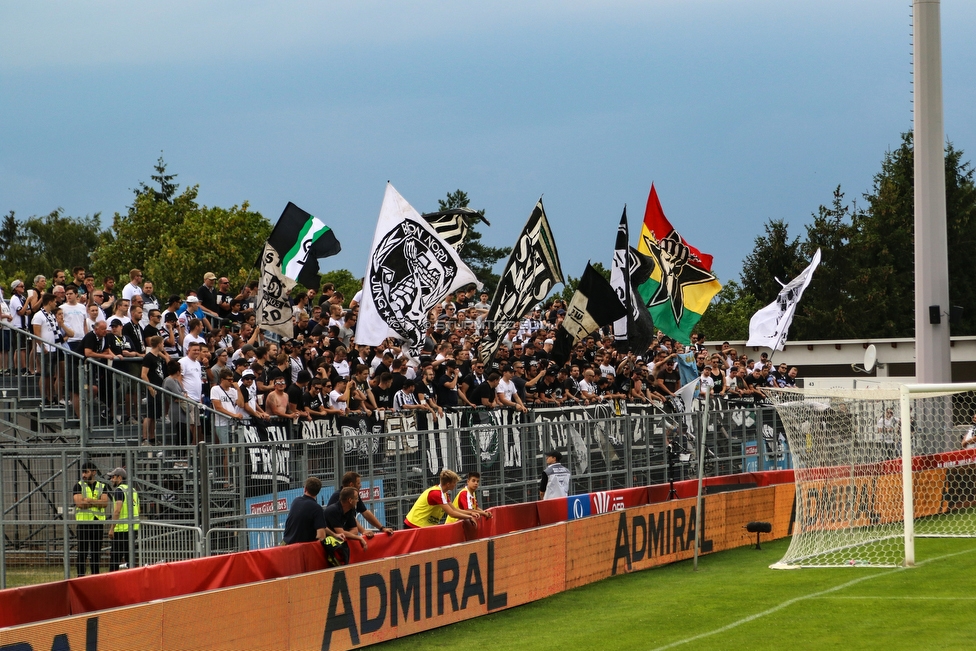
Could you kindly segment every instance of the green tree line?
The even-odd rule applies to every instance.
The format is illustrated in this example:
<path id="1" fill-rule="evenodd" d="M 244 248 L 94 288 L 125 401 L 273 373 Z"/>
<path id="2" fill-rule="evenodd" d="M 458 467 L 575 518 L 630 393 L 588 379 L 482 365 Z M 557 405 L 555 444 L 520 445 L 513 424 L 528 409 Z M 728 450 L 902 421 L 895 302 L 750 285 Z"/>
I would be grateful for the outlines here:
<path id="1" fill-rule="evenodd" d="M 819 206 L 802 237 L 790 238 L 786 220 L 770 219 L 755 240 L 753 250 L 745 258 L 739 279 L 728 281 L 703 316 L 698 329 L 709 339 L 747 339 L 749 319 L 757 309 L 772 302 L 781 288 L 776 279 L 786 282 L 805 268 L 816 249 L 821 248 L 822 260 L 800 303 L 788 336 L 789 340 L 914 337 L 914 170 L 912 133 L 904 133 L 897 149 L 886 152 L 869 191 L 863 194 L 863 204 L 848 200 L 839 185 L 828 204 Z M 976 238 L 976 187 L 972 165 L 963 159 L 963 152 L 947 142 L 945 156 L 949 289 L 950 304 L 964 307 L 962 322 L 952 325 L 952 335 L 976 335 L 976 294 L 971 257 Z"/>

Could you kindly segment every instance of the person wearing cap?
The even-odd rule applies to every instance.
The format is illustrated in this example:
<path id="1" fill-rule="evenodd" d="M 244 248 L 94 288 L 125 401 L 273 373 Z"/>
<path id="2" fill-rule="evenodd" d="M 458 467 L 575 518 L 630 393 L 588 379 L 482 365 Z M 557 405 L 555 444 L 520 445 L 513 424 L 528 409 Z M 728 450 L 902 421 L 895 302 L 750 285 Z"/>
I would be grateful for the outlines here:
<path id="1" fill-rule="evenodd" d="M 514 383 L 512 379 L 514 375 L 514 370 L 511 365 L 507 365 L 502 368 L 502 376 L 495 389 L 499 405 L 505 407 L 511 408 L 524 413 L 528 411 L 519 397 Z"/>
<path id="2" fill-rule="evenodd" d="M 249 423 L 251 419 L 269 420 L 271 416 L 258 405 L 257 396 L 256 378 L 255 374 L 251 369 L 247 368 L 242 372 L 238 386 L 242 401 L 241 414 L 242 419 L 245 424 Z"/>
<path id="3" fill-rule="evenodd" d="M 179 322 L 183 325 L 186 330 L 189 330 L 189 321 L 195 318 L 201 320 L 208 329 L 212 329 L 206 313 L 200 308 L 200 300 L 196 295 L 191 293 L 186 298 L 184 302 L 179 309 Z"/>
<path id="4" fill-rule="evenodd" d="M 132 532 L 139 529 L 138 521 L 130 523 L 124 521 L 129 519 L 138 520 L 140 513 L 140 506 L 138 493 L 126 483 L 127 475 L 126 470 L 120 467 L 112 470 L 109 476 L 112 487 L 110 493 L 114 502 L 112 520 L 116 524 L 110 525 L 108 534 L 111 541 L 111 549 L 109 571 L 115 571 L 128 568 L 128 553 L 131 546 Z"/>
<path id="5" fill-rule="evenodd" d="M 563 385 L 557 381 L 558 370 L 556 366 L 552 365 L 543 372 L 538 374 L 526 383 L 527 400 L 539 407 L 559 406 L 564 402 Z"/>
<path id="6" fill-rule="evenodd" d="M 539 483 L 540 499 L 545 500 L 568 496 L 571 488 L 571 475 L 569 470 L 561 464 L 562 454 L 556 450 L 551 450 L 545 453 L 546 468 L 544 470 Z"/>
<path id="7" fill-rule="evenodd" d="M 97 479 L 97 466 L 88 460 L 81 465 L 81 479 L 73 488 L 73 500 L 75 507 L 75 519 L 78 523 L 76 533 L 78 541 L 77 576 L 84 576 L 86 567 L 90 569 L 90 574 L 98 574 L 100 570 L 100 555 L 104 532 L 105 510 L 109 498 L 106 485 Z"/>
<path id="8" fill-rule="evenodd" d="M 203 283 L 196 291 L 196 297 L 198 298 L 200 307 L 206 315 L 215 318 L 219 317 L 216 284 L 217 275 L 211 271 L 204 274 Z"/>
<path id="9" fill-rule="evenodd" d="M 30 310 L 25 295 L 25 287 L 22 280 L 16 279 L 11 283 L 10 288 L 12 293 L 9 302 L 9 311 L 11 316 L 10 325 L 20 330 L 27 330 L 30 320 Z M 11 369 L 20 369 L 21 374 L 27 374 L 27 353 L 26 349 L 27 337 L 15 336 L 12 342 L 12 352 Z M 15 333 L 10 333 L 12 337 Z"/>

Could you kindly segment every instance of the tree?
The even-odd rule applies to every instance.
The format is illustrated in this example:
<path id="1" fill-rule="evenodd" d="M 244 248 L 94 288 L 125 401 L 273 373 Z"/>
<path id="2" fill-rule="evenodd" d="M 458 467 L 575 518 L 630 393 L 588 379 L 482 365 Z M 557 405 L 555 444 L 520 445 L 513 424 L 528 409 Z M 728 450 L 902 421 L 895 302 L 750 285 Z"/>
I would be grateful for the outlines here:
<path id="1" fill-rule="evenodd" d="M 750 294 L 764 305 L 774 301 L 782 287 L 777 279 L 785 283 L 801 272 L 805 265 L 800 255 L 800 238 L 788 239 L 788 224 L 782 220 L 772 219 L 764 225 L 766 233 L 756 238 L 753 251 L 745 258 L 741 278 L 741 287 L 738 291 Z"/>
<path id="2" fill-rule="evenodd" d="M 167 203 L 171 203 L 179 186 L 172 181 L 178 176 L 175 174 L 166 175 L 166 165 L 161 154 L 154 167 L 156 174 L 151 176 L 152 180 L 156 181 L 160 186 L 160 190 L 156 190 L 148 186 L 143 182 L 140 181 L 139 188 L 133 191 L 137 197 L 142 194 L 152 194 L 156 200 Z"/>
<path id="3" fill-rule="evenodd" d="M 858 331 L 858 320 L 862 315 L 850 293 L 853 282 L 854 263 L 847 248 L 853 234 L 852 211 L 858 210 L 844 203 L 844 194 L 839 186 L 835 189 L 831 206 L 820 205 L 812 223 L 806 226 L 806 237 L 801 247 L 802 256 L 810 260 L 817 249 L 821 248 L 821 262 L 799 305 L 788 338 L 794 340 L 846 338 L 855 338 Z"/>
<path id="4" fill-rule="evenodd" d="M 259 213 L 250 210 L 247 202 L 229 209 L 201 206 L 196 202 L 199 186 L 191 186 L 176 196 L 177 186 L 171 182 L 176 175 L 165 175 L 165 164 L 160 158 L 155 168 L 158 173 L 152 177 L 161 186 L 159 191 L 142 183 L 125 215 L 116 213 L 110 230 L 105 233 L 92 257 L 94 268 L 98 274 L 126 278 L 131 268 L 142 268 L 147 279 L 155 282 L 157 294 L 176 293 L 182 294 L 199 286 L 207 271 L 228 276 L 234 286 L 240 286 L 248 276 L 260 254 L 271 229 L 271 223 Z"/>
<path id="5" fill-rule="evenodd" d="M 344 304 L 348 305 L 353 296 L 362 288 L 362 282 L 350 271 L 346 269 L 337 269 L 325 273 L 321 275 L 321 283 L 331 283 L 335 286 L 336 290 L 342 293 L 344 297 Z"/>
<path id="6" fill-rule="evenodd" d="M 101 234 L 99 214 L 77 218 L 63 215 L 63 210 L 59 208 L 44 216 L 33 216 L 22 222 L 17 221 L 13 211 L 6 215 L 0 228 L 0 266 L 8 273 L 15 273 L 28 283 L 36 274 L 51 276 L 55 269 L 69 269 L 76 265 L 88 266 L 91 252 L 97 244 Z"/>
<path id="7" fill-rule="evenodd" d="M 764 304 L 742 286 L 734 280 L 729 280 L 712 300 L 710 305 L 701 318 L 695 329 L 712 341 L 748 339 L 749 323 L 752 315 L 761 308 Z"/>
<path id="8" fill-rule="evenodd" d="M 511 253 L 511 247 L 490 247 L 480 242 L 482 236 L 472 224 L 466 239 L 459 252 L 460 257 L 471 269 L 490 295 L 493 295 L 500 278 L 499 274 L 493 273 L 493 267 L 497 262 Z M 467 208 L 470 202 L 467 193 L 459 189 L 452 193 L 448 193 L 446 198 L 438 201 L 439 211 L 455 208 Z M 485 216 L 485 210 L 478 210 L 479 215 Z"/>
<path id="9" fill-rule="evenodd" d="M 567 279 L 559 296 L 569 304 L 578 287 L 581 277 L 574 277 L 567 275 Z M 609 283 L 611 276 L 611 271 L 605 268 L 601 262 L 590 263 L 596 272 L 601 274 Z"/>

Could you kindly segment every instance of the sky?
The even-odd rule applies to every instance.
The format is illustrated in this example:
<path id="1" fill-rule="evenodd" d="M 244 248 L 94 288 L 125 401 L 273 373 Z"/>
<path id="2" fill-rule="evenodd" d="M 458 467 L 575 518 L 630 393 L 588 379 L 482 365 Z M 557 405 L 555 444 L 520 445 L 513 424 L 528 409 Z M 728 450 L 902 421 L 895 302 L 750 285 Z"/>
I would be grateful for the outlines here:
<path id="1" fill-rule="evenodd" d="M 104 225 L 131 203 L 133 189 L 149 178 L 160 154 L 181 186 L 199 184 L 201 204 L 228 207 L 246 202 L 274 222 L 290 200 L 332 226 L 344 251 L 321 262 L 322 271 L 344 267 L 361 277 L 387 180 L 420 212 L 432 211 L 447 193 L 462 188 L 491 222 L 482 240 L 492 246 L 511 246 L 538 198 L 543 196 L 565 274 L 579 277 L 588 259 L 609 265 L 621 210 L 628 207 L 633 244 L 652 181 L 671 223 L 692 244 L 715 257 L 714 269 L 721 279 L 735 279 L 768 219 L 784 219 L 796 236 L 839 184 L 851 200 L 868 191 L 884 155 L 911 126 L 911 3 L 906 0 L 763 0 L 450 2 L 172 1 L 164 2 L 4 2 L 0 7 L 0 213 L 24 218 L 61 208 L 72 217 L 101 213 Z M 976 147 L 976 1 L 942 1 L 945 135 L 971 159 Z"/>

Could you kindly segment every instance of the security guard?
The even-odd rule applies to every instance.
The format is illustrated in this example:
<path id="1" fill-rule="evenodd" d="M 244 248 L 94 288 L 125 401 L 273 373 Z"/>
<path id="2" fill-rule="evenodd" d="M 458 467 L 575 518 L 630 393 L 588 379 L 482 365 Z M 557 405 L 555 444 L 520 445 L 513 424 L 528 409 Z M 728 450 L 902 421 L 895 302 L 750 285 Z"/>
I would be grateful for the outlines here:
<path id="1" fill-rule="evenodd" d="M 82 465 L 82 478 L 74 487 L 73 496 L 76 512 L 78 547 L 78 577 L 85 575 L 86 562 L 90 561 L 91 574 L 99 574 L 99 560 L 104 533 L 105 508 L 109 502 L 105 483 L 97 480 L 97 467 L 90 460 Z"/>
<path id="2" fill-rule="evenodd" d="M 127 478 L 127 472 L 120 467 L 111 471 L 110 480 L 113 487 L 112 492 L 112 497 L 114 501 L 112 520 L 118 522 L 131 518 L 135 520 L 139 518 L 140 510 L 138 493 L 124 482 Z M 111 548 L 110 571 L 128 568 L 128 552 L 130 547 L 131 531 L 138 531 L 140 524 L 136 521 L 131 525 L 126 522 L 120 522 L 110 527 L 109 536 L 112 542 Z"/>

